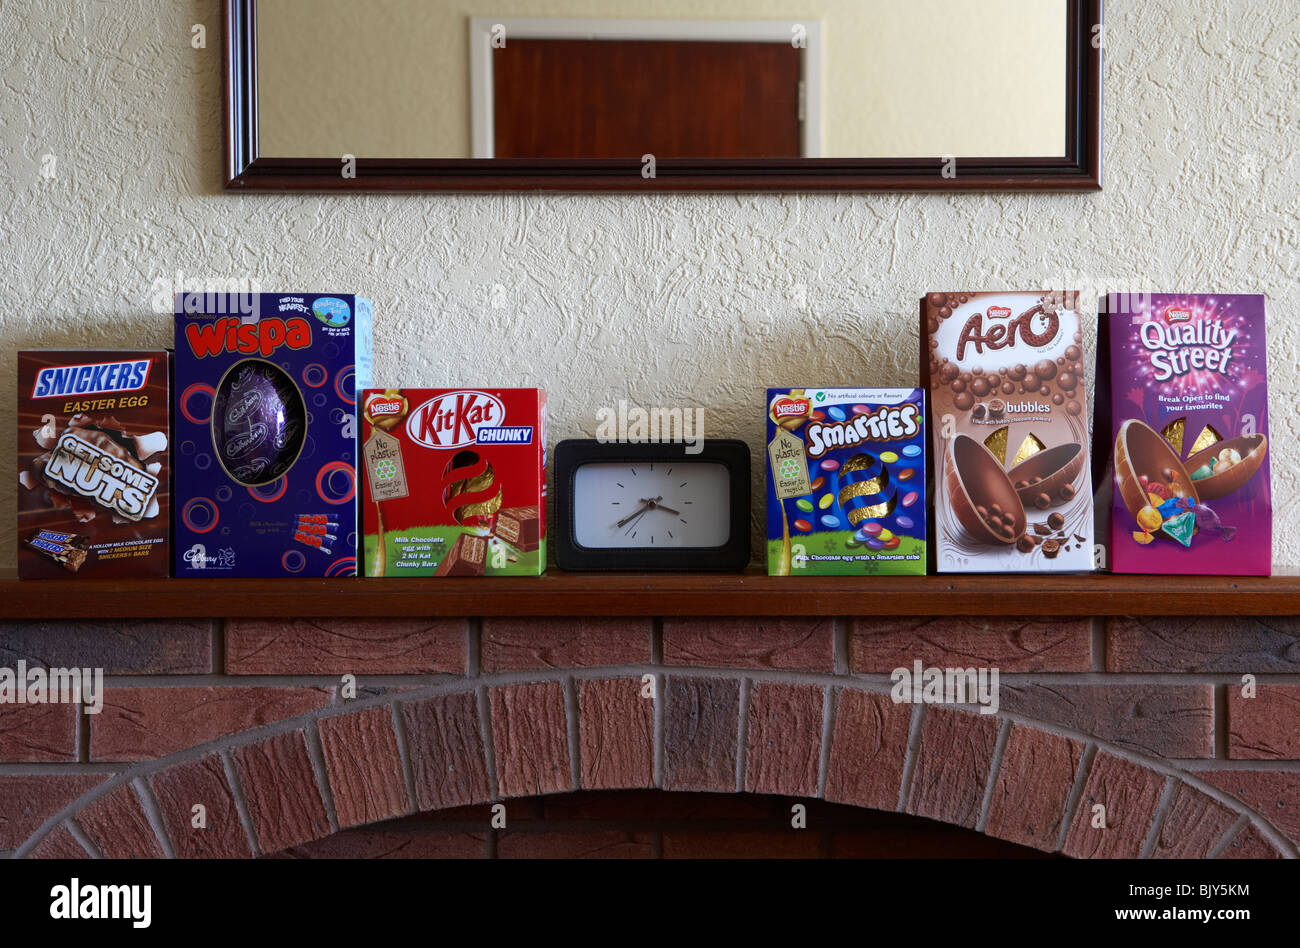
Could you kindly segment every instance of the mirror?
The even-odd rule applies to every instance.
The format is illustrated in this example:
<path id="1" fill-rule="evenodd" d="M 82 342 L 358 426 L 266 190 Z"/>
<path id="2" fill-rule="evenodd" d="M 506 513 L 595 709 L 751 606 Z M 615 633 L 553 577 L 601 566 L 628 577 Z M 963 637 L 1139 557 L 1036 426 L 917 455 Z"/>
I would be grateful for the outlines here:
<path id="1" fill-rule="evenodd" d="M 714 189 L 920 187 L 1096 188 L 1100 186 L 1100 0 L 831 0 L 663 0 L 653 5 L 623 0 L 227 0 L 228 187 L 421 188 L 573 187 Z"/>

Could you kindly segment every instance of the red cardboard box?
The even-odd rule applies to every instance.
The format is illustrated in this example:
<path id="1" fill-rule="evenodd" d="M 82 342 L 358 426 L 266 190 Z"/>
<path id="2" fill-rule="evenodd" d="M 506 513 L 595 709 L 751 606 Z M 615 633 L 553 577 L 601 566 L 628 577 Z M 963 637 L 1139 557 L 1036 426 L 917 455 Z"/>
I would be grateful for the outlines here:
<path id="1" fill-rule="evenodd" d="M 538 389 L 406 389 L 366 389 L 362 395 L 362 458 L 364 463 L 363 542 L 366 576 L 512 576 L 541 574 L 546 567 L 545 517 L 545 393 Z"/>

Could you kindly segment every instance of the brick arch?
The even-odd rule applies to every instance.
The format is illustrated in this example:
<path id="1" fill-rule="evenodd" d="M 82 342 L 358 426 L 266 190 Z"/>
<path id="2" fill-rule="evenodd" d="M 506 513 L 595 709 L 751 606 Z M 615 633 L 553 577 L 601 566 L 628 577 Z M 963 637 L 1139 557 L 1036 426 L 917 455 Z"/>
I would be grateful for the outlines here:
<path id="1" fill-rule="evenodd" d="M 1013 714 L 983 715 L 967 709 L 894 704 L 881 685 L 839 677 L 734 669 L 680 669 L 645 666 L 489 675 L 375 697 L 299 716 L 131 767 L 54 814 L 20 846 L 18 856 L 135 858 L 268 855 L 345 830 L 420 812 L 575 791 L 645 789 L 772 794 L 913 814 L 1046 851 L 1082 858 L 1141 856 L 1193 858 L 1227 854 L 1296 856 L 1295 846 L 1263 816 L 1190 772 L 1060 727 Z M 207 807 L 208 830 L 191 829 L 191 808 L 196 801 Z M 1106 830 L 1090 825 L 1097 805 L 1106 807 Z M 653 697 L 643 697 L 647 674 L 653 680 Z"/>

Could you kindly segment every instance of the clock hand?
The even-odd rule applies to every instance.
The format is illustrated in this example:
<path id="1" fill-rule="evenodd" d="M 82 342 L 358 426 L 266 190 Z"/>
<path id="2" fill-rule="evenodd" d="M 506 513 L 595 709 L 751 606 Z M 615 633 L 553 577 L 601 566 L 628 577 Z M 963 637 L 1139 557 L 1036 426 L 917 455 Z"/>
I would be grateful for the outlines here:
<path id="1" fill-rule="evenodd" d="M 680 512 L 669 507 L 665 506 L 661 504 L 656 504 L 653 506 L 657 509 L 662 510 L 669 513 L 673 515 L 680 516 Z"/>
<path id="2" fill-rule="evenodd" d="M 645 513 L 652 508 L 653 502 L 649 501 L 645 501 L 644 506 L 632 514 L 619 521 L 615 527 L 622 528 Z"/>

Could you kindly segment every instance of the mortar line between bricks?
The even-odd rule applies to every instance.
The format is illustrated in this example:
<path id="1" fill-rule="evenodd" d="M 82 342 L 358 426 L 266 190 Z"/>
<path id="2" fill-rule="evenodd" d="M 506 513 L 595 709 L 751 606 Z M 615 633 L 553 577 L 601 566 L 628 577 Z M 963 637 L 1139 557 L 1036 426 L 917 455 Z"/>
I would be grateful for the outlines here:
<path id="1" fill-rule="evenodd" d="M 986 827 L 994 796 L 996 784 L 1012 724 L 1010 720 L 1004 719 L 999 722 L 999 726 L 990 764 L 984 795 L 976 822 L 975 828 L 976 832 L 985 833 Z"/>
<path id="2" fill-rule="evenodd" d="M 160 847 L 168 859 L 176 859 L 176 852 L 165 825 L 160 807 L 145 777 L 137 777 L 131 782 L 146 819 L 158 841 Z"/>
<path id="3" fill-rule="evenodd" d="M 839 689 L 832 687 L 824 687 L 823 719 L 821 731 L 821 743 L 819 751 L 818 774 L 816 793 L 818 799 L 824 798 L 828 775 L 834 720 L 837 705 Z"/>
<path id="4" fill-rule="evenodd" d="M 479 717 L 480 728 L 490 792 L 489 801 L 499 801 L 505 799 L 501 793 L 497 769 L 490 703 L 488 693 L 489 685 L 480 685 L 474 690 Z"/>
<path id="5" fill-rule="evenodd" d="M 1075 777 L 1065 805 L 1062 821 L 1052 853 L 1062 851 L 1081 802 L 1098 748 L 1094 741 L 1089 740 L 1084 745 Z"/>
<path id="6" fill-rule="evenodd" d="M 75 819 L 69 818 L 64 825 L 70 833 L 88 854 L 93 859 L 104 859 L 103 853 Z M 18 852 L 20 858 L 24 853 L 24 847 L 20 846 Z"/>
<path id="7" fill-rule="evenodd" d="M 652 769 L 654 787 L 662 789 L 666 786 L 666 750 L 665 741 L 666 719 L 666 698 L 667 676 L 661 673 L 654 674 L 654 696 L 652 709 L 654 734 Z"/>
<path id="8" fill-rule="evenodd" d="M 255 858 L 263 854 L 255 830 L 247 800 L 231 750 L 225 748 L 218 753 L 235 806 L 237 815 L 246 836 L 251 852 Z"/>
<path id="9" fill-rule="evenodd" d="M 471 678 L 478 677 L 482 671 L 482 618 L 469 618 L 466 623 L 466 677 Z"/>
<path id="10" fill-rule="evenodd" d="M 1229 756 L 1230 744 L 1230 724 L 1229 717 L 1230 713 L 1228 691 L 1229 685 L 1215 686 L 1213 698 L 1214 718 L 1214 758 L 1221 760 L 1225 759 Z"/>
<path id="11" fill-rule="evenodd" d="M 419 812 L 418 802 L 416 795 L 412 761 L 409 750 L 407 734 L 401 708 L 397 702 L 393 702 L 390 707 L 390 714 L 397 745 L 398 754 L 407 796 L 407 814 L 413 814 Z"/>
<path id="12" fill-rule="evenodd" d="M 572 675 L 563 678 L 562 689 L 566 718 L 566 737 L 569 747 L 571 785 L 575 791 L 582 789 L 581 776 L 581 743 L 579 729 L 579 710 L 578 687 Z"/>
<path id="13" fill-rule="evenodd" d="M 1149 673 L 1127 672 L 1000 672 L 1000 681 L 1007 685 L 1150 685 L 1183 686 L 1240 684 L 1242 674 L 1253 674 L 1259 684 L 1300 686 L 1300 673 L 1242 672 L 1171 672 Z M 231 688 L 294 687 L 334 688 L 339 684 L 339 674 L 316 674 L 312 675 L 105 675 L 104 688 L 227 687 Z M 441 681 L 459 682 L 469 679 L 495 679 L 504 675 L 522 676 L 547 674 L 559 669 L 540 667 L 467 676 L 457 673 L 441 672 L 430 674 L 357 674 L 358 687 L 418 687 Z M 708 669 L 730 673 L 747 672 L 764 675 L 806 676 L 804 683 L 827 679 L 890 685 L 890 672 L 849 673 L 845 675 L 815 671 L 757 668 L 751 666 L 651 665 L 654 670 L 687 674 L 695 670 Z M 575 667 L 566 669 L 581 677 L 598 677 L 631 667 L 626 665 Z"/>
<path id="14" fill-rule="evenodd" d="M 907 812 L 907 806 L 913 775 L 917 760 L 926 705 L 921 702 L 913 706 L 906 745 L 904 749 L 904 759 L 896 808 L 896 812 Z"/>
<path id="15" fill-rule="evenodd" d="M 747 676 L 742 676 L 740 683 L 740 688 L 738 714 L 738 725 L 735 793 L 745 793 L 745 771 L 747 763 L 747 740 L 749 708 L 751 693 L 753 686 L 752 680 Z"/>
<path id="16" fill-rule="evenodd" d="M 215 674 L 226 674 L 226 644 L 227 640 L 226 631 L 230 620 L 216 620 L 212 622 L 211 633 L 212 637 L 211 672 Z"/>
<path id="17" fill-rule="evenodd" d="M 85 703 L 77 703 L 74 715 L 74 737 L 76 758 L 78 763 L 90 763 L 91 724 L 90 716 L 85 713 Z"/>
<path id="18" fill-rule="evenodd" d="M 851 671 L 850 639 L 851 635 L 851 620 L 845 617 L 835 617 L 832 622 L 833 670 L 836 675 L 848 675 Z"/>
<path id="19" fill-rule="evenodd" d="M 323 746 L 318 727 L 319 718 L 308 722 L 305 731 L 308 753 L 318 790 L 326 810 L 327 818 L 333 834 L 340 831 L 332 789 L 328 777 L 328 771 L 324 757 Z"/>
<path id="20" fill-rule="evenodd" d="M 1248 827 L 1252 825 L 1251 819 L 1245 815 L 1241 815 L 1221 836 L 1217 842 L 1206 855 L 1205 859 L 1218 859 L 1236 838 Z"/>
<path id="21" fill-rule="evenodd" d="M 1107 638 L 1107 620 L 1102 617 L 1092 617 L 1091 622 L 1092 672 L 1105 673 L 1109 656 Z"/>
<path id="22" fill-rule="evenodd" d="M 650 661 L 652 665 L 664 665 L 664 648 L 663 619 L 659 617 L 652 617 L 650 621 Z"/>
<path id="23" fill-rule="evenodd" d="M 153 772 L 207 755 L 219 749 L 245 746 L 282 733 L 313 726 L 318 718 L 337 715 L 337 709 L 324 707 L 299 716 L 233 734 L 167 756 L 133 764 L 51 816 L 15 851 L 20 859 L 40 842 L 55 825 L 136 775 Z M 406 702 L 449 694 L 478 691 L 490 775 L 496 788 L 495 758 L 490 737 L 490 716 L 486 705 L 487 689 L 494 685 L 557 680 L 560 675 L 554 669 L 498 673 L 470 681 L 457 677 L 431 684 L 400 695 L 378 695 L 352 702 L 354 711 L 395 701 Z M 1002 711 L 1000 716 L 1046 732 L 1105 747 L 1108 753 L 1162 774 L 1174 774 L 1239 814 L 1249 807 L 1173 762 L 1135 752 L 1058 724 Z M 868 692 L 889 694 L 889 680 L 845 679 L 833 675 L 774 671 L 759 672 L 763 680 L 852 687 Z M 113 773 L 122 763 L 98 765 L 56 764 L 0 764 L 0 775 L 46 773 Z M 629 665 L 568 671 L 577 679 L 629 676 L 666 671 L 651 665 Z M 1293 772 L 1300 770 L 1300 762 L 1221 762 L 1208 759 L 1189 762 L 1200 771 L 1229 763 L 1229 769 L 1260 769 Z M 745 680 L 744 671 L 733 668 L 691 667 L 672 668 L 671 675 L 689 678 L 719 677 Z M 1261 815 L 1260 832 L 1288 858 L 1296 858 L 1297 847 Z M 909 738 L 899 802 L 904 805 L 911 780 L 913 737 Z M 925 706 L 920 704 L 913 712 L 913 727 L 919 727 L 919 716 Z M 495 789 L 492 800 L 502 799 Z"/>
<path id="24" fill-rule="evenodd" d="M 1166 780 L 1159 800 L 1141 847 L 1138 859 L 1150 859 L 1176 795 L 1179 784 L 1178 780 L 1172 776 L 1167 776 Z"/>

